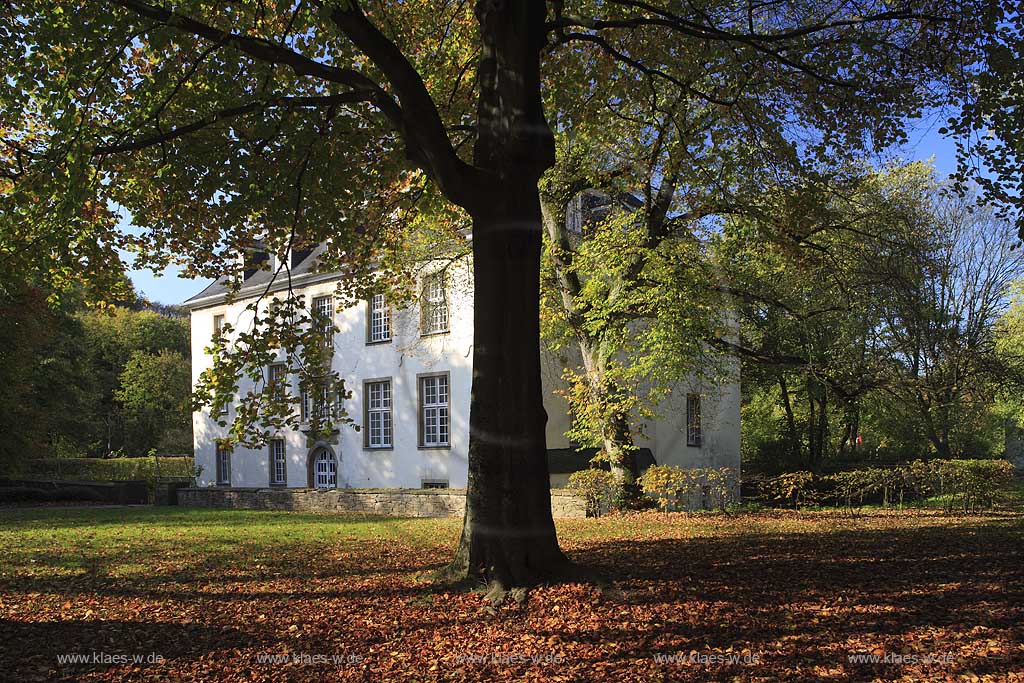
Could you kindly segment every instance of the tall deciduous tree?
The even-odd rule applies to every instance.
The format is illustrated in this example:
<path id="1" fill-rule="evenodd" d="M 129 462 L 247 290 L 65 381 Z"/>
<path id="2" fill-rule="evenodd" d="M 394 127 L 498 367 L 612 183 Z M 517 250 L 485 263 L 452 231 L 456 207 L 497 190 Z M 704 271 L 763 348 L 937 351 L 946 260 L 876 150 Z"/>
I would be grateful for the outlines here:
<path id="1" fill-rule="evenodd" d="M 1020 373 L 997 352 L 997 324 L 1007 310 L 1011 284 L 1024 274 L 1024 256 L 1010 224 L 997 218 L 989 207 L 977 207 L 972 197 L 931 196 L 925 197 L 929 234 L 924 263 L 914 277 L 899 280 L 884 314 L 882 332 L 891 372 L 885 384 L 886 390 L 920 420 L 925 435 L 939 457 L 949 458 L 962 453 L 961 445 L 970 440 L 970 422 L 963 417 L 981 412 L 995 401 L 997 387 Z"/>
<path id="2" fill-rule="evenodd" d="M 4 222 L 23 227 L 26 240 L 56 238 L 58 265 L 80 260 L 97 271 L 119 238 L 107 209 L 111 200 L 129 209 L 147 234 L 136 248 L 155 266 L 180 253 L 193 271 L 217 276 L 229 270 L 233 252 L 259 236 L 278 248 L 298 235 L 309 241 L 328 237 L 349 268 L 390 240 L 386 230 L 360 218 L 387 199 L 403 204 L 402 190 L 425 176 L 438 193 L 464 210 L 472 223 L 475 297 L 474 383 L 470 419 L 469 488 L 464 531 L 453 566 L 461 575 L 483 575 L 500 586 L 523 585 L 554 576 L 568 565 L 558 546 L 550 512 L 539 360 L 538 286 L 542 231 L 538 179 L 555 161 L 554 137 L 541 86 L 558 91 L 561 102 L 586 95 L 587 86 L 607 72 L 620 78 L 625 96 L 656 83 L 671 84 L 721 107 L 736 102 L 756 133 L 750 144 L 770 139 L 786 145 L 792 158 L 823 160 L 840 150 L 900 140 L 903 118 L 928 104 L 957 100 L 962 66 L 981 64 L 984 41 L 1001 18 L 980 0 L 905 0 L 898 2 L 680 3 L 625 0 L 428 2 L 190 0 L 168 4 L 147 0 L 68 2 L 9 2 L 0 34 L 0 48 L 12 56 L 0 80 Z M 743 100 L 747 87 L 759 95 Z"/>
<path id="3" fill-rule="evenodd" d="M 740 315 L 741 333 L 738 345 L 721 340 L 744 358 L 747 386 L 772 387 L 781 409 L 782 459 L 793 465 L 817 469 L 835 452 L 856 450 L 862 400 L 885 383 L 888 359 L 883 339 L 886 308 L 893 303 L 899 282 L 918 277 L 931 234 L 921 198 L 932 189 L 932 170 L 922 163 L 838 179 L 776 188 L 745 216 L 732 218 L 715 241 L 716 258 Z M 839 439 L 833 439 L 833 415 L 842 415 Z"/>
<path id="4" fill-rule="evenodd" d="M 188 357 L 169 349 L 162 349 L 156 353 L 133 351 L 120 376 L 120 386 L 115 395 L 123 408 L 129 440 L 137 447 L 145 445 L 165 453 L 191 453 L 192 445 L 191 414 L 189 397 L 191 388 L 191 368 Z"/>
<path id="5" fill-rule="evenodd" d="M 731 222 L 718 241 L 718 252 L 742 314 L 742 341 L 734 348 L 747 359 L 751 385 L 761 388 L 752 398 L 763 405 L 769 387 L 781 411 L 779 463 L 818 469 L 830 459 L 857 456 L 858 436 L 866 434 L 872 446 L 903 459 L 930 451 L 947 458 L 985 450 L 979 425 L 995 417 L 993 409 L 998 390 L 1019 383 L 1019 366 L 997 352 L 997 320 L 1006 309 L 1009 286 L 1024 264 L 1011 226 L 970 197 L 958 197 L 936 182 L 931 168 L 918 163 L 869 174 L 823 192 L 780 193 L 783 198 L 755 222 L 768 223 L 752 229 L 750 218 Z M 767 244 L 758 236 L 774 234 Z"/>

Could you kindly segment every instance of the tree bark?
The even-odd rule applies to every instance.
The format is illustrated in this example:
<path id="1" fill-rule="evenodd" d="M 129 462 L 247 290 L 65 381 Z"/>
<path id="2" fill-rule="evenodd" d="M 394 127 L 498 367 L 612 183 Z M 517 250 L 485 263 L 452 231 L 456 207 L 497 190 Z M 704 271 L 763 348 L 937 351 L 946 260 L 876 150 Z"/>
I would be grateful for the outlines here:
<path id="1" fill-rule="evenodd" d="M 582 284 L 578 276 L 571 268 L 572 250 L 566 228 L 565 204 L 570 193 L 566 192 L 552 201 L 550 197 L 541 197 L 543 225 L 551 242 L 555 245 L 554 268 L 563 311 L 569 320 L 580 352 L 588 388 L 593 405 L 601 405 L 608 390 L 606 385 L 607 345 L 598 334 L 591 334 L 586 331 L 577 310 L 577 301 L 581 294 Z M 630 428 L 626 416 L 609 414 L 602 409 L 598 415 L 602 446 L 615 480 L 617 489 L 615 505 L 619 507 L 636 507 L 640 501 L 636 482 L 639 472 Z"/>
<path id="2" fill-rule="evenodd" d="M 846 445 L 851 439 L 852 431 L 852 427 L 848 419 L 844 424 L 836 450 L 837 458 L 843 458 L 846 451 Z"/>
<path id="3" fill-rule="evenodd" d="M 815 472 L 816 468 L 817 445 L 816 440 L 817 434 L 816 405 L 815 401 L 812 381 L 808 379 L 806 383 L 807 387 L 808 415 L 807 423 L 808 443 L 808 457 L 807 461 L 808 469 Z"/>
<path id="4" fill-rule="evenodd" d="M 468 486 L 463 530 L 454 559 L 445 573 L 452 578 L 482 579 L 492 585 L 491 598 L 500 600 L 505 591 L 559 578 L 572 566 L 558 546 L 551 508 L 541 377 L 539 303 L 540 294 L 541 208 L 537 180 L 554 162 L 554 139 L 543 113 L 540 85 L 539 58 L 544 39 L 545 3 L 541 0 L 477 0 L 476 10 L 481 32 L 481 55 L 478 67 L 478 133 L 473 152 L 475 167 L 483 171 L 487 180 L 480 197 L 466 206 L 473 219 L 474 320 L 473 382 L 471 400 Z"/>
<path id="5" fill-rule="evenodd" d="M 783 404 L 785 410 L 789 445 L 789 455 L 792 462 L 796 462 L 799 457 L 801 448 L 799 433 L 786 380 L 784 374 L 779 374 L 779 382 Z"/>
<path id="6" fill-rule="evenodd" d="M 635 485 L 638 474 L 634 446 L 628 421 L 624 415 L 614 414 L 605 408 L 597 412 L 597 417 L 603 451 L 608 458 L 609 466 L 619 489 L 619 502 L 624 502 L 635 493 L 632 489 Z M 603 406 L 616 389 L 608 386 L 606 379 L 607 352 L 603 344 L 584 336 L 582 332 L 577 332 L 577 341 L 580 349 L 589 390 L 594 404 Z"/>
<path id="7" fill-rule="evenodd" d="M 551 510 L 549 474 L 545 438 L 546 413 L 543 408 L 539 340 L 539 263 L 541 247 L 541 223 L 536 185 L 523 184 L 507 190 L 506 203 L 492 215 L 475 219 L 473 244 L 475 289 L 473 381 L 470 414 L 469 474 L 466 511 L 460 544 L 450 570 L 459 577 L 482 578 L 502 590 L 530 586 L 555 577 L 570 567 L 558 545 Z"/>

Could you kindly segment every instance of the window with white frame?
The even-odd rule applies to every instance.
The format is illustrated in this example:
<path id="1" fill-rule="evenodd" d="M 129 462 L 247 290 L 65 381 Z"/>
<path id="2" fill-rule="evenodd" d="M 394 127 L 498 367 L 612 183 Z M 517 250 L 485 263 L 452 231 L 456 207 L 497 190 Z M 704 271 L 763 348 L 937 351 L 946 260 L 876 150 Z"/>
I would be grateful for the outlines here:
<path id="1" fill-rule="evenodd" d="M 371 297 L 368 302 L 369 315 L 368 318 L 368 342 L 373 343 L 391 341 L 390 311 L 383 294 L 376 294 Z"/>
<path id="2" fill-rule="evenodd" d="M 341 402 L 341 397 L 336 394 L 332 396 L 330 389 L 327 385 L 320 385 L 312 390 L 304 389 L 301 394 L 301 421 L 307 423 L 314 420 L 321 421 L 329 421 L 336 417 L 340 414 Z"/>
<path id="3" fill-rule="evenodd" d="M 390 379 L 366 382 L 364 391 L 365 411 L 364 421 L 365 427 L 365 445 L 369 448 L 391 448 L 393 443 L 392 387 Z"/>
<path id="4" fill-rule="evenodd" d="M 324 337 L 326 346 L 333 347 L 334 327 L 334 306 L 333 297 L 329 295 L 327 296 L 315 297 L 312 301 L 312 309 L 315 316 L 321 326 L 320 330 Z"/>
<path id="5" fill-rule="evenodd" d="M 230 460 L 231 452 L 229 448 L 222 445 L 217 445 L 215 456 L 216 478 L 217 485 L 230 485 L 231 477 L 231 466 Z"/>
<path id="6" fill-rule="evenodd" d="M 701 446 L 702 441 L 701 422 L 701 400 L 699 394 L 692 394 L 687 394 L 686 401 L 686 414 L 687 446 Z"/>
<path id="7" fill-rule="evenodd" d="M 286 456 L 285 441 L 282 439 L 274 439 L 269 441 L 270 475 L 269 480 L 271 485 L 286 485 Z"/>
<path id="8" fill-rule="evenodd" d="M 313 398 L 311 392 L 307 389 L 302 389 L 301 394 L 301 421 L 304 423 L 308 423 L 312 418 L 314 414 Z"/>
<path id="9" fill-rule="evenodd" d="M 449 328 L 449 314 L 444 271 L 430 274 L 424 277 L 421 304 L 421 322 L 422 334 L 431 334 L 447 332 Z"/>
<path id="10" fill-rule="evenodd" d="M 446 374 L 421 377 L 419 381 L 420 427 L 420 446 L 425 447 L 448 447 L 450 438 L 449 376 Z"/>
<path id="11" fill-rule="evenodd" d="M 284 396 L 287 390 L 287 373 L 288 367 L 284 364 L 273 364 L 269 366 L 268 375 L 268 381 L 267 386 L 270 391 L 280 396 Z"/>
<path id="12" fill-rule="evenodd" d="M 225 321 L 225 315 L 215 315 L 213 318 L 213 329 L 214 337 L 219 337 L 222 333 L 224 327 Z"/>

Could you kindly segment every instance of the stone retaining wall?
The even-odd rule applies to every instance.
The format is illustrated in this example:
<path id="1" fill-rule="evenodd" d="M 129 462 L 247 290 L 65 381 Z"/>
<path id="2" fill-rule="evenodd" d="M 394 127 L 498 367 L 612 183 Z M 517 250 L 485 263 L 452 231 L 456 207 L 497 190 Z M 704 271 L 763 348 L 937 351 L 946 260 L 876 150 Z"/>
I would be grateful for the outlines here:
<path id="1" fill-rule="evenodd" d="M 461 489 L 333 489 L 329 490 L 305 489 L 189 487 L 177 490 L 178 504 L 182 506 L 239 509 L 287 510 L 320 513 L 348 513 L 400 517 L 442 517 L 461 516 L 465 509 L 465 491 Z M 585 518 L 585 505 L 583 500 L 566 491 L 557 489 L 551 491 L 552 511 L 555 518 Z"/>

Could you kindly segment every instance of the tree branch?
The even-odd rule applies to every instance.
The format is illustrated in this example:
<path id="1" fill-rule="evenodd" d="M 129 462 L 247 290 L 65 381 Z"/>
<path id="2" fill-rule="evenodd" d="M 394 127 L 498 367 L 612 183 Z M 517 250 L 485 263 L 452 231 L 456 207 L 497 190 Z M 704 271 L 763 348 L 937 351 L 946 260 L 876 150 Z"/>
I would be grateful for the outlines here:
<path id="1" fill-rule="evenodd" d="M 327 96 L 289 97 L 284 96 L 272 98 L 218 111 L 192 123 L 177 127 L 159 134 L 122 143 L 99 146 L 93 152 L 93 156 L 104 156 L 119 153 L 139 150 L 152 146 L 164 143 L 197 131 L 221 121 L 250 113 L 255 111 L 274 108 L 319 107 L 331 107 L 343 104 L 369 101 L 371 94 L 363 92 L 350 92 Z"/>
<path id="2" fill-rule="evenodd" d="M 462 161 L 456 153 L 437 108 L 420 75 L 395 44 L 380 31 L 365 15 L 355 0 L 350 0 L 347 9 L 335 8 L 330 11 L 330 18 L 342 33 L 382 71 L 396 93 L 403 112 L 403 131 L 413 159 L 435 180 L 443 193 L 456 204 L 467 206 L 477 195 L 473 187 L 479 170 Z"/>
<path id="3" fill-rule="evenodd" d="M 838 87 L 850 87 L 851 81 L 834 78 L 821 73 L 806 63 L 787 56 L 787 42 L 834 30 L 893 21 L 915 20 L 936 23 L 950 21 L 950 18 L 915 12 L 887 11 L 856 18 L 811 24 L 772 33 L 751 31 L 744 33 L 731 32 L 710 24 L 693 21 L 643 2 L 631 0 L 608 0 L 614 4 L 627 6 L 655 16 L 635 16 L 621 19 L 603 20 L 574 15 L 558 14 L 555 20 L 546 24 L 547 32 L 555 32 L 561 43 L 571 39 L 596 41 L 597 35 L 582 33 L 565 34 L 565 28 L 582 28 L 597 32 L 614 29 L 632 30 L 647 27 L 659 27 L 697 39 L 741 44 L 766 55 L 784 65 L 807 74 L 820 81 Z M 632 66 L 646 70 L 651 68 L 633 62 Z"/>
<path id="4" fill-rule="evenodd" d="M 664 71 L 644 64 L 617 49 L 601 36 L 596 34 L 574 32 L 565 34 L 557 42 L 564 43 L 575 41 L 588 42 L 596 45 L 613 58 L 635 69 L 648 76 L 661 78 L 707 102 L 727 107 L 731 107 L 737 103 L 736 98 L 722 99 L 699 90 Z"/>
<path id="5" fill-rule="evenodd" d="M 345 85 L 355 90 L 365 92 L 370 95 L 362 100 L 372 103 L 397 127 L 401 127 L 403 120 L 402 112 L 395 100 L 374 81 L 356 70 L 337 67 L 313 60 L 268 40 L 235 34 L 216 28 L 174 11 L 136 0 L 110 0 L 114 3 L 140 16 L 150 18 L 175 29 L 234 48 L 262 62 L 286 66 L 299 76 L 311 76 L 325 81 Z"/>

